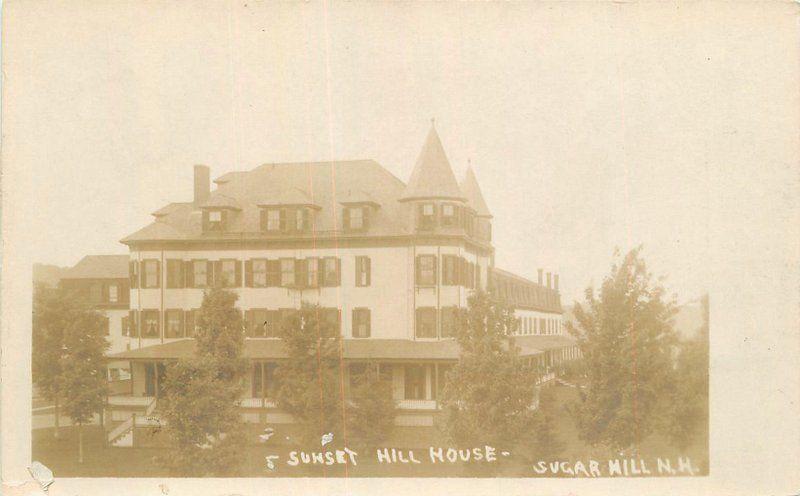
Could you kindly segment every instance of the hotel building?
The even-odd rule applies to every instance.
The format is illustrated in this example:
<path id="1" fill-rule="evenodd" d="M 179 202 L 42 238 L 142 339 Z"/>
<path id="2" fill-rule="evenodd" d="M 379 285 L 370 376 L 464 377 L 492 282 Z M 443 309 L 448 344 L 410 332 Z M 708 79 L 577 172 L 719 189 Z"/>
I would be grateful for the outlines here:
<path id="1" fill-rule="evenodd" d="M 248 421 L 262 423 L 291 422 L 274 404 L 275 370 L 287 354 L 276 332 L 283 313 L 307 303 L 318 304 L 340 330 L 348 375 L 369 361 L 378 363 L 382 372 L 392 379 L 398 425 L 432 425 L 446 370 L 459 358 L 459 347 L 451 337 L 456 307 L 465 307 L 471 291 L 489 289 L 512 305 L 519 320 L 515 340 L 525 358 L 540 364 L 545 378 L 551 377 L 557 363 L 576 355 L 575 342 L 564 333 L 557 275 L 539 273 L 538 283 L 495 268 L 492 238 L 492 216 L 471 168 L 460 183 L 456 180 L 436 130 L 432 127 L 407 184 L 374 161 L 266 164 L 249 171 L 230 172 L 216 179 L 212 192 L 208 166 L 194 166 L 194 201 L 169 204 L 153 213 L 154 222 L 121 240 L 130 250 L 129 348 L 110 357 L 129 362 L 132 376 L 128 393 L 108 398 L 112 421 L 130 423 L 130 412 L 151 413 L 157 403 L 166 362 L 193 354 L 196 315 L 205 290 L 217 282 L 237 293 L 246 324 L 245 356 L 252 362 L 241 412 Z M 127 443 L 126 425 L 118 425 L 108 439 L 116 445 Z"/>

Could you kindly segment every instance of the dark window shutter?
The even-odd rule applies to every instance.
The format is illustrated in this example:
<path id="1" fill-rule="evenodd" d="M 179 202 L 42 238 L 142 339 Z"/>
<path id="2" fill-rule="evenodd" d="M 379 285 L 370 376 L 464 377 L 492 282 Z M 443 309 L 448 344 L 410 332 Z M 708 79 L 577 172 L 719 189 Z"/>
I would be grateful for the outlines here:
<path id="1" fill-rule="evenodd" d="M 341 261 L 338 257 L 335 259 L 336 275 L 335 277 L 336 279 L 334 286 L 339 286 L 341 283 Z"/>
<path id="2" fill-rule="evenodd" d="M 287 210 L 284 208 L 279 210 L 279 227 L 280 231 L 286 231 L 287 229 Z"/>
<path id="3" fill-rule="evenodd" d="M 266 231 L 267 229 L 267 210 L 265 209 L 260 209 L 259 217 L 260 223 L 260 230 L 262 231 Z"/>
<path id="4" fill-rule="evenodd" d="M 135 261 L 131 261 L 129 264 L 129 273 L 130 285 L 132 289 L 138 288 L 138 282 L 139 284 L 138 275 L 138 263 Z"/>
<path id="5" fill-rule="evenodd" d="M 161 262 L 157 260 L 155 264 L 156 268 L 156 288 L 160 288 L 162 283 L 161 270 Z"/>
<path id="6" fill-rule="evenodd" d="M 417 285 L 420 285 L 421 281 L 421 256 L 417 254 L 415 262 L 415 281 Z"/>
<path id="7" fill-rule="evenodd" d="M 241 287 L 242 285 L 242 262 L 241 260 L 237 260 L 233 263 L 235 263 L 235 287 Z"/>
<path id="8" fill-rule="evenodd" d="M 366 272 L 366 285 L 369 286 L 371 285 L 371 259 L 368 257 L 364 257 L 364 262 L 366 266 L 365 268 Z"/>
<path id="9" fill-rule="evenodd" d="M 139 287 L 142 288 L 146 288 L 146 269 L 147 265 L 146 262 L 142 261 L 139 265 Z"/>
<path id="10" fill-rule="evenodd" d="M 308 261 L 305 259 L 295 259 L 295 268 L 294 272 L 295 280 L 295 285 L 301 288 L 307 285 L 307 265 Z"/>
<path id="11" fill-rule="evenodd" d="M 364 206 L 362 209 L 362 214 L 363 218 L 362 222 L 363 224 L 363 229 L 365 230 L 369 229 L 370 221 L 370 216 L 371 208 Z"/>
<path id="12" fill-rule="evenodd" d="M 184 273 L 185 285 L 188 289 L 194 287 L 194 270 L 192 261 L 186 261 L 184 264 Z"/>
<path id="13" fill-rule="evenodd" d="M 434 256 L 431 256 L 431 257 L 433 261 L 432 265 L 433 267 L 433 277 L 432 279 L 434 282 L 438 280 L 438 257 Z"/>
<path id="14" fill-rule="evenodd" d="M 303 230 L 305 231 L 309 231 L 311 230 L 310 219 L 310 211 L 307 207 L 302 209 L 303 223 Z"/>
<path id="15" fill-rule="evenodd" d="M 343 220 L 342 224 L 344 230 L 349 230 L 350 228 L 350 207 L 346 207 L 342 209 L 343 215 Z"/>
<path id="16" fill-rule="evenodd" d="M 252 260 L 247 260 L 244 262 L 245 272 L 245 287 L 253 287 L 253 277 Z"/>
<path id="17" fill-rule="evenodd" d="M 280 285 L 280 264 L 279 260 L 268 260 L 267 265 L 268 270 L 267 279 L 267 286 L 272 287 L 276 287 Z"/>
<path id="18" fill-rule="evenodd" d="M 221 261 L 217 260 L 217 261 L 208 261 L 209 267 L 208 274 L 207 278 L 209 287 L 213 287 L 217 285 L 218 281 L 221 283 Z"/>
<path id="19" fill-rule="evenodd" d="M 366 337 L 371 337 L 371 313 L 370 309 L 364 309 L 364 314 L 366 330 Z"/>
<path id="20" fill-rule="evenodd" d="M 244 313 L 244 317 L 245 323 L 244 321 L 246 332 L 246 336 L 252 337 L 256 334 L 255 329 L 254 317 L 254 313 L 253 309 L 247 309 Z"/>

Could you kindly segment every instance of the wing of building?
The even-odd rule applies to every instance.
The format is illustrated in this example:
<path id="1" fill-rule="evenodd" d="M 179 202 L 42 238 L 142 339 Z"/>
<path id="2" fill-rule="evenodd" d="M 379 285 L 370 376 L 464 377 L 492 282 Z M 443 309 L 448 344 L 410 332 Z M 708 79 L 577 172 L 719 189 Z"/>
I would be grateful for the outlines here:
<path id="1" fill-rule="evenodd" d="M 142 406 L 158 395 L 164 361 L 192 355 L 196 316 L 205 290 L 217 282 L 237 292 L 246 321 L 245 355 L 253 362 L 249 388 L 244 404 L 252 421 L 279 421 L 281 414 L 273 408 L 274 371 L 286 354 L 276 332 L 282 313 L 306 302 L 321 305 L 340 326 L 345 358 L 355 367 L 367 360 L 375 361 L 393 378 L 394 394 L 404 412 L 397 422 L 409 425 L 430 424 L 447 368 L 458 358 L 458 347 L 451 337 L 456 307 L 465 307 L 472 291 L 491 289 L 515 308 L 519 323 L 516 340 L 523 354 L 551 373 L 557 362 L 574 355 L 574 343 L 564 332 L 557 278 L 534 282 L 495 268 L 492 238 L 492 216 L 471 167 L 458 183 L 436 130 L 431 127 L 407 185 L 373 160 L 264 164 L 252 170 L 225 174 L 211 187 L 209 167 L 195 166 L 194 197 L 191 202 L 171 203 L 153 213 L 153 222 L 121 240 L 129 247 L 130 299 L 128 349 L 112 358 L 131 361 L 132 378 L 129 402 Z"/>

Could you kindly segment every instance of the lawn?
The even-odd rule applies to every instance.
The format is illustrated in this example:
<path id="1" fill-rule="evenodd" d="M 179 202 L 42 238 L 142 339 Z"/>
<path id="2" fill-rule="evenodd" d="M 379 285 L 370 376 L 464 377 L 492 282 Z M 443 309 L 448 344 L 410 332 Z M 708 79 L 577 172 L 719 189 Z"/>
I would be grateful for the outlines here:
<path id="1" fill-rule="evenodd" d="M 53 428 L 39 429 L 33 431 L 33 458 L 49 466 L 57 477 L 150 477 L 169 476 L 168 472 L 157 462 L 157 455 L 164 452 L 158 448 L 121 448 L 105 447 L 103 440 L 104 433 L 99 426 L 85 426 L 84 431 L 84 464 L 77 464 L 77 428 L 62 426 L 60 439 L 53 439 Z M 396 427 L 386 445 L 413 450 L 420 464 L 386 463 L 378 464 L 373 453 L 360 453 L 357 466 L 346 467 L 348 477 L 441 477 L 474 476 L 482 474 L 466 473 L 464 464 L 437 463 L 431 465 L 428 453 L 428 446 L 443 446 L 435 428 Z M 285 435 L 291 435 L 291 427 L 276 427 L 277 434 L 266 444 L 256 444 L 242 448 L 241 474 L 250 477 L 266 477 L 273 476 L 288 477 L 299 476 L 338 477 L 345 476 L 345 466 L 288 467 L 285 463 L 292 448 L 285 442 Z M 580 440 L 572 418 L 564 409 L 565 404 L 577 398 L 577 389 L 563 386 L 554 386 L 555 399 L 558 405 L 557 430 L 559 438 L 565 446 L 559 459 L 569 461 L 594 459 L 605 460 L 609 456 L 592 449 Z M 675 459 L 678 455 L 690 457 L 694 465 L 707 473 L 707 445 L 705 440 L 689 448 L 686 453 L 679 453 L 660 436 L 651 436 L 640 446 L 640 457 L 646 459 L 658 457 Z M 538 476 L 517 457 L 498 461 L 500 475 L 513 477 Z M 277 470 L 271 471 L 265 467 L 265 456 L 275 454 L 281 456 Z M 308 451 L 320 450 L 317 446 Z M 258 438 L 254 429 L 253 438 Z"/>

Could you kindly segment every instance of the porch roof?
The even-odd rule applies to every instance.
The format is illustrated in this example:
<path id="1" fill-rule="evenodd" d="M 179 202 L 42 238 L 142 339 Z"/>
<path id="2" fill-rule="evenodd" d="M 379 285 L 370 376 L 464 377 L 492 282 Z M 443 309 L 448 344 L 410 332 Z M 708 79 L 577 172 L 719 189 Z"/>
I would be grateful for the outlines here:
<path id="1" fill-rule="evenodd" d="M 457 360 L 461 350 L 455 340 L 421 341 L 394 339 L 343 339 L 343 358 L 353 360 L 381 359 L 386 360 Z M 192 357 L 196 342 L 192 339 L 183 339 L 177 341 L 130 350 L 110 355 L 108 359 L 152 360 L 186 358 Z M 528 356 L 541 354 L 548 350 L 575 345 L 574 339 L 564 336 L 553 335 L 541 336 L 516 336 L 515 341 L 519 347 L 522 356 Z M 287 357 L 285 342 L 275 339 L 246 339 L 243 352 L 245 359 L 281 359 Z"/>

